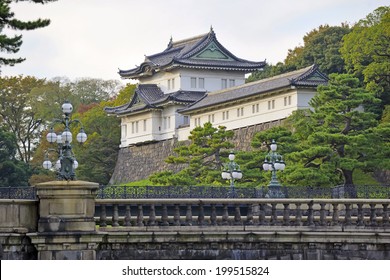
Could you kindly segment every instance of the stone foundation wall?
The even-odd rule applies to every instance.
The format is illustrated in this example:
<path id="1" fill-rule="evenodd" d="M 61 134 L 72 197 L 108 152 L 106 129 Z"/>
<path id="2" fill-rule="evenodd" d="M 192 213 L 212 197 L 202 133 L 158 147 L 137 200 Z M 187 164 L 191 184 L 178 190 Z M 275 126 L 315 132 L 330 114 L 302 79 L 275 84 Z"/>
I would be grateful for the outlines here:
<path id="1" fill-rule="evenodd" d="M 149 259 L 168 260 L 177 259 L 186 260 L 197 259 L 238 260 L 354 260 L 390 260 L 390 245 L 385 242 L 378 242 L 373 235 L 368 234 L 359 241 L 355 240 L 347 240 L 342 234 L 334 233 L 327 233 L 322 235 L 307 233 L 290 233 L 285 235 L 279 232 L 269 232 L 260 234 L 231 232 L 186 234 L 182 232 L 161 235 L 157 231 L 152 234 L 131 233 L 124 235 L 108 235 L 100 245 L 96 253 L 97 260 L 134 260 Z M 360 238 L 355 235 L 351 239 Z"/>
<path id="2" fill-rule="evenodd" d="M 171 139 L 153 143 L 146 143 L 142 145 L 133 146 L 120 149 L 114 173 L 110 181 L 110 184 L 117 184 L 141 180 L 148 178 L 152 173 L 159 172 L 166 170 L 172 170 L 174 173 L 180 171 L 184 166 L 174 165 L 166 163 L 165 159 L 174 153 L 174 149 L 180 145 L 185 145 L 187 142 L 179 142 L 175 139 Z M 272 122 L 259 124 L 234 130 L 234 136 L 233 141 L 236 150 L 245 151 L 250 151 L 252 139 L 256 133 L 281 124 L 281 120 Z"/>

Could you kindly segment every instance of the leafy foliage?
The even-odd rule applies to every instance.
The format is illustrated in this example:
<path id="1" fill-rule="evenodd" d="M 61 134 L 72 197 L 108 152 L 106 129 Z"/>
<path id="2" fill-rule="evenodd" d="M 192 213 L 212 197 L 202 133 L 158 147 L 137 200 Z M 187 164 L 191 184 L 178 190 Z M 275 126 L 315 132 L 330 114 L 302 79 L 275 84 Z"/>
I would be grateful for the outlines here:
<path id="1" fill-rule="evenodd" d="M 306 67 L 315 64 L 317 64 L 322 72 L 326 74 L 337 73 L 343 73 L 345 70 L 344 61 L 340 51 L 343 36 L 349 33 L 351 29 L 347 24 L 341 24 L 341 26 L 336 26 L 322 25 L 317 28 L 310 31 L 303 37 L 304 45 L 295 47 L 294 49 L 289 49 L 288 54 L 283 63 L 280 62 L 275 65 L 266 66 L 263 71 L 256 72 L 249 76 L 247 80 L 249 82 L 270 77 Z"/>
<path id="2" fill-rule="evenodd" d="M 295 129 L 294 135 L 300 139 L 299 150 L 290 154 L 290 158 L 294 160 L 303 167 L 309 169 L 304 171 L 300 169 L 297 174 L 291 173 L 290 180 L 295 176 L 298 180 L 308 176 L 315 176 L 315 173 L 308 170 L 317 170 L 319 179 L 327 177 L 330 184 L 334 184 L 339 181 L 338 174 L 343 178 L 344 184 L 353 185 L 353 173 L 355 169 L 372 170 L 378 161 L 388 161 L 382 154 L 378 153 L 378 149 L 372 145 L 373 139 L 377 146 L 385 145 L 384 138 L 379 135 L 386 132 L 377 126 L 376 116 L 372 113 L 364 110 L 362 106 L 379 102 L 372 93 L 368 92 L 359 86 L 359 80 L 348 74 L 332 74 L 328 86 L 320 86 L 317 95 L 310 101 L 313 111 L 307 110 L 303 113 L 298 111 L 289 119 Z"/>
<path id="3" fill-rule="evenodd" d="M 43 121 L 37 114 L 37 109 L 34 105 L 38 103 L 32 98 L 31 92 L 36 88 L 44 85 L 45 81 L 31 77 L 20 77 L 0 77 L 0 119 L 3 127 L 8 131 L 12 132 L 15 136 L 15 143 L 17 150 L 17 154 L 18 158 L 26 163 L 30 161 L 33 154 L 33 150 L 40 136 L 40 127 Z"/>
<path id="4" fill-rule="evenodd" d="M 74 145 L 73 149 L 77 157 L 79 164 L 77 171 L 77 175 L 79 179 L 97 182 L 104 184 L 108 183 L 113 173 L 117 159 L 120 141 L 120 119 L 115 117 L 109 116 L 104 112 L 104 107 L 109 106 L 116 106 L 121 105 L 119 100 L 130 100 L 131 97 L 135 90 L 135 85 L 128 85 L 120 91 L 117 100 L 103 101 L 93 106 L 86 111 L 76 114 L 72 117 L 79 119 L 83 125 L 85 130 L 88 134 L 88 140 L 82 145 Z M 74 134 L 77 134 L 79 127 L 74 127 Z"/>
<path id="5" fill-rule="evenodd" d="M 14 134 L 7 132 L 4 128 L 0 127 L 0 186 L 16 186 L 27 185 L 30 174 L 30 170 L 28 167 L 28 165 L 23 162 L 16 159 L 15 156 L 17 150 L 16 143 L 15 145 L 16 140 Z"/>
<path id="6" fill-rule="evenodd" d="M 168 171 L 152 175 L 149 179 L 154 183 L 169 185 L 185 185 L 208 184 L 221 184 L 222 180 L 219 180 L 223 161 L 222 156 L 227 156 L 227 150 L 233 148 L 233 144 L 229 141 L 233 136 L 233 131 L 226 131 L 225 127 L 221 126 L 217 128 L 213 127 L 211 123 L 207 122 L 203 127 L 197 127 L 190 132 L 189 140 L 192 142 L 188 145 L 183 145 L 175 149 L 176 156 L 169 156 L 166 161 L 173 164 L 187 164 L 188 167 L 177 173 Z"/>
<path id="7" fill-rule="evenodd" d="M 362 77 L 368 90 L 373 91 L 382 99 L 381 111 L 385 105 L 390 104 L 390 17 L 390 6 L 378 8 L 364 19 L 360 20 L 353 28 L 351 33 L 345 36 L 341 50 L 342 55 L 345 61 L 347 70 L 358 77 Z"/>

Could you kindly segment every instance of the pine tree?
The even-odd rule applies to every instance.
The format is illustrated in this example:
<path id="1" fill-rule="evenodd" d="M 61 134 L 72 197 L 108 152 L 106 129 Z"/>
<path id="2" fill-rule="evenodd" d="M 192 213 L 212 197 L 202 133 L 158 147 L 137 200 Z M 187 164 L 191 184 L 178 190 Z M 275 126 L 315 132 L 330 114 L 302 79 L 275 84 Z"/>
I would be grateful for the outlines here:
<path id="1" fill-rule="evenodd" d="M 17 2 L 28 1 L 26 0 L 0 0 L 0 52 L 11 53 L 17 53 L 20 49 L 23 42 L 22 39 L 22 35 L 9 36 L 4 33 L 4 29 L 7 28 L 15 30 L 33 30 L 39 28 L 48 26 L 50 23 L 50 19 L 39 19 L 32 21 L 23 21 L 15 18 L 10 6 L 12 2 Z M 0 57 L 0 67 L 3 65 L 7 65 L 12 66 L 25 60 L 25 58 L 8 58 Z M 44 4 L 48 2 L 52 2 L 57 0 L 30 0 L 30 2 Z"/>

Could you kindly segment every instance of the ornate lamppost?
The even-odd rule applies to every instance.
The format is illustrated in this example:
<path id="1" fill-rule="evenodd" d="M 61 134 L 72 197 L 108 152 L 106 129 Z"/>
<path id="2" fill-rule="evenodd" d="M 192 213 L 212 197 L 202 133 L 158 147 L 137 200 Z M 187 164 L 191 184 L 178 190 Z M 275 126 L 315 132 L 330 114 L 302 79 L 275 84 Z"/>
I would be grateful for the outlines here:
<path id="1" fill-rule="evenodd" d="M 57 171 L 57 176 L 59 180 L 76 180 L 75 170 L 78 166 L 78 163 L 73 153 L 71 144 L 72 140 L 72 135 L 70 131 L 70 126 L 75 123 L 82 124 L 78 119 L 71 120 L 70 115 L 74 107 L 67 101 L 62 105 L 62 111 L 64 115 L 63 119 L 54 119 L 52 125 L 49 132 L 45 138 L 51 143 L 57 142 L 58 147 L 58 151 L 59 157 L 55 164 L 55 167 Z M 79 143 L 83 143 L 87 140 L 87 136 L 82 127 L 79 132 L 76 137 L 76 138 Z M 55 123 L 60 123 L 64 125 L 64 131 L 58 135 L 54 132 L 53 127 Z M 46 169 L 51 169 L 53 166 L 46 153 L 45 161 L 43 163 L 43 167 Z"/>
<path id="2" fill-rule="evenodd" d="M 235 162 L 234 163 L 235 155 L 233 152 L 230 152 L 229 157 L 229 162 L 225 164 L 224 165 L 224 169 L 221 174 L 222 178 L 226 180 L 230 180 L 230 194 L 229 196 L 233 198 L 236 197 L 235 185 L 234 184 L 235 179 L 241 179 L 243 175 L 240 169 L 238 164 Z"/>
<path id="3" fill-rule="evenodd" d="M 266 197 L 273 198 L 284 198 L 285 196 L 281 189 L 281 185 L 277 179 L 277 174 L 276 174 L 278 170 L 282 170 L 281 171 L 285 169 L 285 164 L 281 155 L 276 152 L 277 148 L 277 143 L 273 139 L 270 146 L 270 150 L 271 150 L 265 158 L 263 165 L 263 170 L 267 171 L 271 171 L 272 175 L 271 180 L 268 186 L 268 192 L 266 196 Z"/>

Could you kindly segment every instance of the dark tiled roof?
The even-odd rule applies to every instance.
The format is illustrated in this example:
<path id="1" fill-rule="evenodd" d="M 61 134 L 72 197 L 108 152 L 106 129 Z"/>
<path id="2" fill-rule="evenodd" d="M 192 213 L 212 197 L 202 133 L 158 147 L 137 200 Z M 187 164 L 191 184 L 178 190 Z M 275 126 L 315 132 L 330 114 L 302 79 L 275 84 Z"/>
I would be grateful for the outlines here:
<path id="1" fill-rule="evenodd" d="M 162 109 L 162 106 L 168 102 L 174 102 L 179 103 L 190 104 L 204 97 L 205 92 L 195 91 L 179 91 L 168 94 L 164 94 L 159 87 L 155 84 L 140 84 L 137 88 L 130 102 L 126 104 L 120 106 L 114 107 L 106 107 L 105 111 L 110 114 L 122 115 L 131 113 L 138 112 L 149 109 Z"/>
<path id="2" fill-rule="evenodd" d="M 287 87 L 296 86 L 300 86 L 315 87 L 321 84 L 327 84 L 328 79 L 324 74 L 319 71 L 317 66 L 313 65 L 312 66 L 273 77 L 249 83 L 239 86 L 215 92 L 210 93 L 202 99 L 179 112 L 183 113 L 187 113 L 212 106 L 230 102 L 260 94 Z"/>
<path id="3" fill-rule="evenodd" d="M 145 57 L 145 61 L 138 67 L 128 70 L 119 70 L 119 73 L 122 78 L 132 78 L 136 79 L 143 76 L 150 76 L 156 71 L 179 67 L 185 67 L 203 69 L 216 69 L 231 70 L 249 72 L 263 68 L 266 64 L 264 61 L 256 62 L 246 60 L 239 58 L 234 55 L 219 43 L 213 30 L 211 29 L 209 33 L 195 37 L 175 42 L 171 40 L 167 48 L 162 52 Z M 202 54 L 208 52 L 208 55 L 202 56 Z"/>

